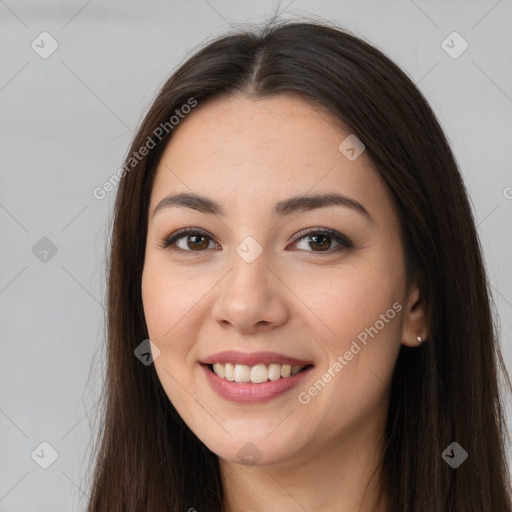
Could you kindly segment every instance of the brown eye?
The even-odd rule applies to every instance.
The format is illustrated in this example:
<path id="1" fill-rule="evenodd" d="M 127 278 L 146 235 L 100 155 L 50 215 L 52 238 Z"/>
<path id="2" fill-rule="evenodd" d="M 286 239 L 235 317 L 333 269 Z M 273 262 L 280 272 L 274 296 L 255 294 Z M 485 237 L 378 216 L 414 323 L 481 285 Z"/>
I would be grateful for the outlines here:
<path id="1" fill-rule="evenodd" d="M 336 252 L 345 248 L 353 247 L 352 242 L 344 235 L 335 231 L 330 230 L 326 228 L 318 229 L 313 230 L 299 232 L 300 237 L 294 243 L 296 246 L 301 240 L 305 239 L 308 247 L 298 248 L 311 252 Z M 331 249 L 333 242 L 339 245 L 338 247 L 332 250 Z"/>
<path id="2" fill-rule="evenodd" d="M 329 249 L 333 240 L 328 235 L 324 235 L 316 236 L 318 235 L 314 235 L 309 237 L 310 239 L 310 245 L 314 250 L 319 249 Z"/>
<path id="3" fill-rule="evenodd" d="M 208 237 L 201 235 L 186 235 L 185 237 L 181 237 L 188 239 L 187 245 L 188 247 L 189 248 L 193 250 L 198 249 L 204 249 L 208 248 L 209 243 L 206 241 Z"/>
<path id="4" fill-rule="evenodd" d="M 201 231 L 190 229 L 183 229 L 177 231 L 162 241 L 159 245 L 163 248 L 168 248 L 172 250 L 187 252 L 202 252 L 207 249 L 208 249 L 210 242 L 213 242 L 212 238 L 207 234 Z"/>

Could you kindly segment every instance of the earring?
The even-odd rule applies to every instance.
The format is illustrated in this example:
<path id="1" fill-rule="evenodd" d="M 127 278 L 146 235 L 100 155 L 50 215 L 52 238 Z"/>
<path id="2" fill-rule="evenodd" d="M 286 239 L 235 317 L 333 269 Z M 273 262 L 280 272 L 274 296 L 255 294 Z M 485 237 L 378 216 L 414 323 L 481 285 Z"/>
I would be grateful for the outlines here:
<path id="1" fill-rule="evenodd" d="M 417 336 L 417 341 L 420 343 L 422 343 L 422 338 L 419 336 Z"/>

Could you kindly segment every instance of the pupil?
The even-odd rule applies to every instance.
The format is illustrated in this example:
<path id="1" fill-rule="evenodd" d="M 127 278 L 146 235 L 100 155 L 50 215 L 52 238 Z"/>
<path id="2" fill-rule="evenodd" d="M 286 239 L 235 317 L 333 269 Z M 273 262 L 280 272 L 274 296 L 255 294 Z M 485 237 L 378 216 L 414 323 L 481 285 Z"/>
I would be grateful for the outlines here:
<path id="1" fill-rule="evenodd" d="M 318 239 L 323 239 L 325 241 L 330 238 L 328 235 L 323 235 L 317 236 L 319 235 L 317 235 L 311 236 L 311 239 L 314 240 L 315 245 L 318 241 Z M 325 244 L 325 243 L 321 245 L 321 246 L 318 245 L 315 247 L 320 248 L 329 248 L 330 243 Z"/>
<path id="2" fill-rule="evenodd" d="M 200 248 L 198 249 L 204 248 L 204 242 L 206 238 L 202 235 L 190 235 L 189 238 L 192 242 L 193 246 L 189 245 L 190 248 Z M 203 243 L 201 244 L 197 244 L 197 239 L 203 239 Z"/>

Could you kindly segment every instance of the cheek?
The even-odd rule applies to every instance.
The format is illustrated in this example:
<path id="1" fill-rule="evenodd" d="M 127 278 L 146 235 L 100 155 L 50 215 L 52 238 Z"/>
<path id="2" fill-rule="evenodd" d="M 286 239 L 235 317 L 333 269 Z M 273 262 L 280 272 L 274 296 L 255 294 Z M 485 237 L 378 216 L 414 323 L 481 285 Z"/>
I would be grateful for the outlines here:
<path id="1" fill-rule="evenodd" d="M 195 337 L 193 320 L 195 309 L 203 292 L 195 286 L 188 287 L 183 275 L 178 272 L 170 273 L 166 265 L 150 256 L 146 261 L 141 282 L 141 289 L 144 311 L 149 337 L 154 344 L 159 348 L 160 354 L 154 361 L 155 370 L 167 396 L 182 417 L 188 422 L 194 419 L 190 415 L 191 395 L 186 391 L 190 386 L 190 366 L 193 361 L 192 352 Z"/>
<path id="2" fill-rule="evenodd" d="M 313 408 L 326 411 L 325 428 L 334 434 L 340 427 L 340 414 L 348 425 L 357 423 L 383 406 L 386 384 L 390 381 L 401 341 L 404 283 L 400 265 L 393 269 L 381 253 L 380 258 L 369 258 L 356 264 L 332 270 L 330 274 L 304 280 L 297 281 L 296 293 L 314 313 L 308 313 L 311 323 L 317 326 L 315 338 L 323 353 L 318 379 L 308 388 L 300 389 L 302 400 L 314 402 Z"/>
<path id="3" fill-rule="evenodd" d="M 181 331 L 190 324 L 190 314 L 201 296 L 201 291 L 193 283 L 188 283 L 176 272 L 171 273 L 167 267 L 149 257 L 145 264 L 141 284 L 141 290 L 145 317 L 150 339 L 157 344 L 163 353 L 171 348 L 175 349 L 186 348 L 186 339 Z"/>
<path id="4" fill-rule="evenodd" d="M 184 316 L 191 307 L 191 302 L 197 300 L 201 293 L 201 280 L 197 278 L 197 272 L 195 272 L 196 280 L 191 272 L 185 268 L 177 268 L 170 264 L 166 255 L 152 250 L 147 250 L 141 282 L 141 289 L 144 308 L 147 321 L 152 323 L 155 328 L 154 333 L 160 337 L 180 319 Z"/>
<path id="5" fill-rule="evenodd" d="M 301 403 L 311 403 L 310 407 L 324 413 L 323 428 L 334 436 L 342 426 L 359 425 L 378 411 L 384 415 L 386 387 L 391 378 L 400 346 L 403 314 L 402 294 L 402 281 L 400 275 L 382 271 L 379 267 L 368 266 L 349 273 L 336 271 L 327 279 L 311 279 L 303 282 L 297 293 L 311 309 L 310 318 L 318 327 L 316 339 L 324 352 L 316 381 L 299 390 Z"/>
<path id="6" fill-rule="evenodd" d="M 294 291 L 304 305 L 312 323 L 319 328 L 318 337 L 323 340 L 324 348 L 332 355 L 348 350 L 353 340 L 358 339 L 364 343 L 365 338 L 372 339 L 369 330 L 374 336 L 376 328 L 382 343 L 395 343 L 400 338 L 401 324 L 400 310 L 404 307 L 400 304 L 403 296 L 404 283 L 400 269 L 393 270 L 380 264 L 373 265 L 368 263 L 342 268 L 334 268 L 328 272 L 318 273 L 308 278 L 297 279 L 293 285 Z"/>

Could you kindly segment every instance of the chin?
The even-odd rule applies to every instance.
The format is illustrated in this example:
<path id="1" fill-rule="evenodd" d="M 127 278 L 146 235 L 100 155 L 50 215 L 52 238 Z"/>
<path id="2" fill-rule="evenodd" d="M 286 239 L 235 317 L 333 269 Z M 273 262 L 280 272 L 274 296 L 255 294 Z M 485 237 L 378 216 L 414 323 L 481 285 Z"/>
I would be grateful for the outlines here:
<path id="1" fill-rule="evenodd" d="M 240 464 L 247 466 L 261 466 L 278 464 L 284 462 L 300 452 L 303 447 L 302 442 L 297 434 L 284 431 L 278 434 L 277 429 L 273 432 L 270 430 L 260 434 L 249 434 L 238 435 L 234 434 L 231 438 L 225 431 L 219 432 L 219 438 L 213 438 L 210 430 L 209 435 L 202 436 L 200 431 L 195 433 L 203 443 L 214 453 L 220 458 L 231 463 Z M 249 432 L 251 427 L 247 426 L 242 432 Z"/>

